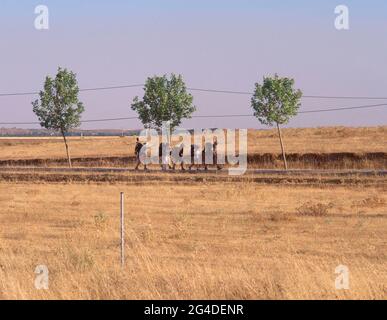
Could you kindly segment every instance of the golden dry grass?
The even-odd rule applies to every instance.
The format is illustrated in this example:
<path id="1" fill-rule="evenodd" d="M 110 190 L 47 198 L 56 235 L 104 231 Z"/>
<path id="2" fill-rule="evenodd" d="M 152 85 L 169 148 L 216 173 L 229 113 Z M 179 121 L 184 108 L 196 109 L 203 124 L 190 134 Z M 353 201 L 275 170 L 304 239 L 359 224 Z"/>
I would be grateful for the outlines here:
<path id="1" fill-rule="evenodd" d="M 295 129 L 284 129 L 284 141 L 287 153 L 306 153 L 361 152 L 387 152 L 385 141 L 387 134 L 387 126 L 380 127 L 359 128 L 339 127 Z M 65 153 L 63 143 L 61 138 L 42 139 L 41 138 L 31 139 L 20 138 L 16 139 L 3 139 L 0 139 L 0 159 L 30 159 L 65 158 Z M 73 157 L 112 156 L 124 156 L 133 155 L 135 141 L 135 137 L 127 137 L 123 138 L 119 137 L 87 137 L 83 139 L 79 138 L 70 138 L 70 143 L 71 153 Z M 248 154 L 263 153 L 272 153 L 277 154 L 281 152 L 278 138 L 276 130 L 250 130 L 248 141 Z"/>
<path id="2" fill-rule="evenodd" d="M 86 184 L 16 184 L 0 182 L 0 299 L 28 298 L 39 299 L 178 299 L 182 298 L 205 299 L 362 299 L 387 299 L 387 233 L 386 187 L 324 186 L 319 187 L 258 185 L 251 183 L 199 183 L 191 185 L 143 184 L 132 185 Z M 119 191 L 125 191 L 127 264 L 122 271 L 119 265 Z M 34 289 L 34 269 L 39 264 L 46 264 L 50 271 L 50 290 L 42 291 Z M 350 290 L 335 290 L 335 268 L 340 264 L 348 265 L 350 272 Z"/>

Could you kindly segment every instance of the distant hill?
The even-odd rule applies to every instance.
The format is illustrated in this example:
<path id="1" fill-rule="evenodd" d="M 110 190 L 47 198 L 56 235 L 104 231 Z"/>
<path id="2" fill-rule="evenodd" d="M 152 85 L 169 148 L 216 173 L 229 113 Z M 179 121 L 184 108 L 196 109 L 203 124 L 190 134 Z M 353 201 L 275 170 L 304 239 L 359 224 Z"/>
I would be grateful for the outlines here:
<path id="1" fill-rule="evenodd" d="M 0 137 L 40 137 L 55 136 L 59 136 L 59 134 L 45 129 L 31 129 L 9 128 L 0 128 Z M 67 135 L 72 136 L 122 136 L 122 135 L 127 136 L 139 135 L 140 130 L 127 130 L 107 129 L 102 130 L 73 130 Z"/>
<path id="2" fill-rule="evenodd" d="M 38 137 L 61 136 L 58 133 L 44 129 L 32 129 L 10 128 L 0 128 L 0 137 Z M 121 136 L 130 136 L 139 135 L 141 130 L 130 130 L 108 129 L 98 129 L 94 130 L 73 130 L 69 132 L 68 136 Z M 193 133 L 193 129 L 187 130 L 191 133 Z M 210 130 L 215 130 L 218 128 L 210 128 Z"/>

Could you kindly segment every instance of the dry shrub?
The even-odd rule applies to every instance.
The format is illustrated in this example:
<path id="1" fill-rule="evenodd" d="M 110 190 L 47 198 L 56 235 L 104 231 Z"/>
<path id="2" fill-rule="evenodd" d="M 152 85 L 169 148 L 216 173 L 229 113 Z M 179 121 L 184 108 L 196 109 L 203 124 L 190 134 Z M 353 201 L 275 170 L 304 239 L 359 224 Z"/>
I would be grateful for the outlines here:
<path id="1" fill-rule="evenodd" d="M 249 211 L 247 216 L 249 221 L 253 223 L 261 223 L 269 221 L 274 222 L 284 222 L 291 221 L 295 220 L 295 216 L 292 212 L 273 211 L 269 213 L 260 213 L 253 211 Z"/>
<path id="2" fill-rule="evenodd" d="M 40 192 L 39 190 L 35 189 L 30 189 L 32 190 L 27 190 L 26 193 L 28 196 L 35 196 L 39 194 Z"/>
<path id="3" fill-rule="evenodd" d="M 317 203 L 307 202 L 300 206 L 297 210 L 297 214 L 301 216 L 311 216 L 318 217 L 327 216 L 329 212 L 329 208 L 330 210 L 332 208 L 332 204 L 327 204 Z"/>
<path id="4" fill-rule="evenodd" d="M 270 221 L 275 222 L 291 221 L 295 218 L 293 214 L 285 212 L 277 211 L 276 211 L 272 213 L 268 217 Z"/>
<path id="5" fill-rule="evenodd" d="M 25 240 L 26 238 L 26 233 L 23 231 L 17 231 L 19 232 L 7 233 L 3 234 L 3 238 L 5 239 L 12 240 Z"/>
<path id="6" fill-rule="evenodd" d="M 151 224 L 147 224 L 143 226 L 137 231 L 138 233 L 138 239 L 136 240 L 140 240 L 142 244 L 143 243 L 151 242 L 156 240 L 156 237 L 153 231 L 153 228 Z"/>
<path id="7" fill-rule="evenodd" d="M 170 235 L 169 238 L 179 239 L 183 238 L 187 235 L 188 231 L 191 226 L 190 218 L 188 214 L 181 213 L 183 214 L 176 214 L 173 220 L 172 226 L 173 230 Z"/>
<path id="8" fill-rule="evenodd" d="M 88 271 L 92 269 L 94 265 L 94 258 L 90 250 L 85 250 L 73 249 L 68 253 L 68 257 L 70 264 L 76 271 L 80 272 L 84 272 Z"/>
<path id="9" fill-rule="evenodd" d="M 85 222 L 78 218 L 70 218 L 66 219 L 60 219 L 62 220 L 55 222 L 56 223 L 52 224 L 52 227 L 56 228 L 65 229 L 76 229 L 80 228 L 85 225 Z"/>
<path id="10" fill-rule="evenodd" d="M 366 198 L 356 203 L 355 202 L 353 206 L 359 206 L 363 207 L 374 208 L 386 206 L 386 200 L 377 196 L 371 196 L 373 197 Z"/>
<path id="11" fill-rule="evenodd" d="M 108 216 L 103 212 L 98 212 L 94 217 L 94 223 L 98 230 L 99 229 L 104 229 L 108 220 Z"/>

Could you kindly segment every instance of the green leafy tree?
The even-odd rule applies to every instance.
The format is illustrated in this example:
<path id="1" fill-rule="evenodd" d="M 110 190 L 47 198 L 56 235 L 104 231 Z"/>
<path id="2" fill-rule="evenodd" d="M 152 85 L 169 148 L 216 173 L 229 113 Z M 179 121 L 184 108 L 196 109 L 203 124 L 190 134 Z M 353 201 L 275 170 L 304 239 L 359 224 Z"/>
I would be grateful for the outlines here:
<path id="1" fill-rule="evenodd" d="M 66 134 L 72 129 L 80 126 L 81 115 L 84 111 L 84 105 L 78 100 L 79 89 L 76 78 L 76 75 L 72 72 L 65 69 L 58 68 L 58 72 L 54 80 L 47 75 L 44 85 L 44 89 L 39 94 L 40 99 L 32 102 L 33 107 L 33 111 L 38 117 L 41 126 L 47 129 L 55 131 L 61 134 L 64 140 L 69 167 L 71 167 L 71 160 L 68 143 L 67 144 Z"/>
<path id="2" fill-rule="evenodd" d="M 294 89 L 294 80 L 287 78 L 280 78 L 277 74 L 273 77 L 264 77 L 262 85 L 257 83 L 255 85 L 255 90 L 251 102 L 255 117 L 263 124 L 271 126 L 275 125 L 277 126 L 284 164 L 286 171 L 288 167 L 287 165 L 286 156 L 282 137 L 280 125 L 288 123 L 291 118 L 297 115 L 300 105 L 300 100 L 302 96 L 302 91 Z"/>
<path id="3" fill-rule="evenodd" d="M 185 118 L 191 118 L 192 113 L 196 110 L 195 106 L 193 104 L 193 99 L 192 95 L 188 93 L 184 82 L 181 75 L 177 76 L 172 73 L 169 79 L 166 75 L 162 76 L 156 76 L 147 79 L 144 88 L 144 95 L 142 100 L 140 101 L 138 97 L 134 98 L 131 108 L 138 113 L 139 117 L 145 128 L 154 128 L 159 130 L 162 126 L 163 122 L 169 122 L 170 126 L 171 132 L 180 125 L 182 120 Z"/>

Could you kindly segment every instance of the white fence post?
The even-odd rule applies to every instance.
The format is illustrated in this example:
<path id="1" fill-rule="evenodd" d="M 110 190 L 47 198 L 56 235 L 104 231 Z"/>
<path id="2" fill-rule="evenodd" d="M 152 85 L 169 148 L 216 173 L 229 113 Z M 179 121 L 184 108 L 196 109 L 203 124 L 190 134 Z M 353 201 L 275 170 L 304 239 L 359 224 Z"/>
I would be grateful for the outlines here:
<path id="1" fill-rule="evenodd" d="M 124 194 L 122 191 L 120 194 L 120 212 L 121 230 L 121 267 L 124 267 L 125 262 L 124 249 Z"/>

